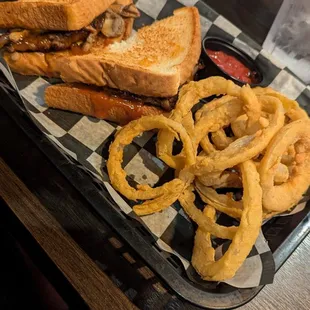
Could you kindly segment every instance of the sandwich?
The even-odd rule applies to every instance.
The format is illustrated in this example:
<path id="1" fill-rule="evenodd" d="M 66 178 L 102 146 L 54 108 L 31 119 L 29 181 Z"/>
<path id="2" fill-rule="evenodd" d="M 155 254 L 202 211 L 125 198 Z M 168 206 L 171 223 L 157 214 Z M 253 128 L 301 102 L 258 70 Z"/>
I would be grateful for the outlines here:
<path id="1" fill-rule="evenodd" d="M 47 66 L 48 62 L 52 62 L 59 57 L 89 53 L 93 45 L 104 46 L 125 39 L 131 34 L 133 19 L 140 16 L 139 12 L 131 0 L 89 0 L 63 0 L 59 1 L 41 0 L 37 1 L 19 0 L 11 2 L 0 2 L 0 27 L 9 30 L 0 35 L 0 48 L 4 53 L 4 58 L 13 70 L 22 74 L 39 75 L 54 77 L 58 76 L 57 72 Z"/>
<path id="2" fill-rule="evenodd" d="M 123 124 L 145 115 L 154 115 L 169 112 L 174 108 L 180 86 L 192 79 L 197 69 L 201 50 L 200 20 L 198 10 L 194 7 L 185 7 L 174 11 L 172 16 L 155 22 L 151 25 L 143 27 L 126 39 L 126 36 L 109 44 L 97 40 L 86 53 L 81 54 L 64 51 L 52 53 L 32 52 L 19 53 L 18 57 L 11 57 L 5 52 L 5 58 L 13 71 L 23 74 L 47 75 L 60 78 L 66 83 L 49 86 L 45 92 L 45 102 L 49 107 L 67 110 Z"/>

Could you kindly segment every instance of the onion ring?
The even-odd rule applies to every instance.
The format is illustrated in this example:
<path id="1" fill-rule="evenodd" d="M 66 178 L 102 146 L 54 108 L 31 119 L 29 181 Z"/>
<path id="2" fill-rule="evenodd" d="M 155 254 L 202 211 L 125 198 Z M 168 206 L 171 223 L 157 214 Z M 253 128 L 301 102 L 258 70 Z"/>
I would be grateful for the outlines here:
<path id="1" fill-rule="evenodd" d="M 244 186 L 243 204 L 244 208 L 238 229 L 226 253 L 216 262 L 214 258 L 215 252 L 211 245 L 210 236 L 203 231 L 200 226 L 195 237 L 194 254 L 192 261 L 193 266 L 204 280 L 213 281 L 222 281 L 233 277 L 244 261 L 250 252 L 258 236 L 262 222 L 262 191 L 259 182 L 259 175 L 252 161 L 246 161 L 240 165 Z M 211 215 L 210 221 L 214 222 L 214 211 L 210 211 Z"/>
<path id="2" fill-rule="evenodd" d="M 205 156 L 197 156 L 197 160 L 194 168 L 191 169 L 192 173 L 198 176 L 218 171 L 220 172 L 232 167 L 236 166 L 246 160 L 248 160 L 254 157 L 265 149 L 274 135 L 284 124 L 284 113 L 281 102 L 277 98 L 264 96 L 260 98 L 264 110 L 273 112 L 268 127 L 263 129 L 252 135 L 247 135 L 238 139 L 229 145 L 225 150 L 213 152 Z M 196 134 L 200 138 L 208 133 L 210 126 L 205 126 L 199 129 Z M 194 147 L 196 147 L 197 141 L 194 141 Z M 219 117 L 216 121 L 220 122 Z M 198 127 L 198 121 L 196 125 Z"/>
<path id="3" fill-rule="evenodd" d="M 109 151 L 109 158 L 107 162 L 107 168 L 111 183 L 114 188 L 129 199 L 134 200 L 140 199 L 143 200 L 151 199 L 159 197 L 160 207 L 155 208 L 154 203 L 151 205 L 150 212 L 147 211 L 149 202 L 141 205 L 136 206 L 137 212 L 140 214 L 148 214 L 167 207 L 171 204 L 171 200 L 166 203 L 163 203 L 163 198 L 173 194 L 182 192 L 186 186 L 186 181 L 177 178 L 157 188 L 152 188 L 147 185 L 138 185 L 136 190 L 129 185 L 126 179 L 126 172 L 122 169 L 121 165 L 123 158 L 123 153 L 124 147 L 132 142 L 133 138 L 145 131 L 151 130 L 156 128 L 163 129 L 167 129 L 175 135 L 179 135 L 184 147 L 184 152 L 186 155 L 185 164 L 189 166 L 195 163 L 195 156 L 190 138 L 182 125 L 168 119 L 162 115 L 156 116 L 146 116 L 131 122 L 122 128 L 117 134 L 114 141 L 111 145 Z"/>
<path id="4" fill-rule="evenodd" d="M 177 122 L 182 123 L 183 118 L 190 112 L 192 108 L 200 99 L 214 95 L 228 94 L 234 96 L 240 94 L 240 87 L 236 85 L 232 82 L 221 77 L 211 77 L 194 83 L 193 81 L 182 87 L 179 93 L 179 98 L 174 109 L 168 118 Z M 160 130 L 158 134 L 158 139 L 156 144 L 157 152 L 157 156 L 169 166 L 173 168 L 180 168 L 179 157 L 172 155 L 174 136 L 171 132 L 164 130 Z"/>
<path id="5" fill-rule="evenodd" d="M 215 188 L 242 188 L 242 182 L 240 177 L 238 173 L 237 172 L 229 171 L 225 171 L 218 173 L 218 172 L 200 176 L 198 179 L 204 186 L 209 186 Z"/>
<path id="6" fill-rule="evenodd" d="M 213 207 L 217 210 L 226 214 L 234 218 L 239 219 L 241 218 L 243 207 L 242 201 L 236 201 L 231 198 L 233 197 L 229 195 L 219 194 L 213 189 L 205 186 L 198 180 L 195 180 L 195 188 L 203 202 L 204 202 Z"/>
<path id="7" fill-rule="evenodd" d="M 256 87 L 252 89 L 256 95 L 265 95 L 272 96 L 277 98 L 281 101 L 283 106 L 285 110 L 285 115 L 292 121 L 294 121 L 300 119 L 307 119 L 308 117 L 307 112 L 300 108 L 300 107 L 297 101 L 293 100 L 290 99 L 278 92 L 269 87 L 265 88 L 260 87 Z"/>
<path id="8" fill-rule="evenodd" d="M 179 197 L 179 201 L 182 207 L 188 216 L 195 222 L 196 222 L 203 231 L 208 233 L 209 232 L 216 236 L 220 238 L 227 239 L 233 239 L 237 230 L 236 226 L 227 227 L 216 224 L 202 214 L 202 211 L 197 208 L 194 203 L 195 197 L 193 190 L 194 190 L 193 186 L 189 186 Z"/>
<path id="9" fill-rule="evenodd" d="M 259 87 L 252 89 L 248 86 L 240 87 L 221 77 L 212 77 L 198 82 L 191 82 L 181 88 L 176 106 L 167 119 L 164 115 L 144 117 L 130 123 L 118 132 L 109 150 L 110 154 L 107 163 L 108 172 L 113 188 L 131 200 L 143 200 L 142 204 L 134 205 L 133 210 L 138 215 L 145 215 L 160 211 L 168 207 L 178 199 L 185 213 L 198 225 L 191 263 L 204 280 L 221 281 L 233 277 L 249 253 L 257 238 L 263 219 L 267 219 L 290 209 L 299 202 L 310 183 L 310 121 L 305 111 L 299 107 L 298 103 L 269 88 L 264 89 Z M 132 142 L 133 138 L 145 131 L 159 128 L 158 138 L 156 146 L 157 156 L 169 166 L 175 169 L 175 179 L 157 188 L 152 188 L 148 185 L 138 185 L 136 189 L 130 186 L 126 180 L 126 173 L 122 167 L 124 147 Z M 215 252 L 212 247 L 211 236 L 232 240 L 228 250 L 221 259 L 215 262 Z M 227 227 L 217 224 L 215 219 L 216 211 L 224 213 L 238 220 L 241 225 Z M 243 188 L 243 196 L 241 201 L 233 200 L 233 193 L 217 194 L 216 188 Z M 192 108 L 201 99 L 214 95 L 225 95 L 215 99 L 198 110 L 193 118 Z M 174 139 L 181 140 L 184 149 L 177 155 L 172 155 Z M 198 193 L 203 202 L 207 204 L 203 212 L 196 207 L 194 189 Z M 203 149 L 197 157 L 200 145 Z M 226 133 L 230 125 L 231 133 Z"/>
<path id="10" fill-rule="evenodd" d="M 225 133 L 224 129 L 220 129 L 217 131 L 212 133 L 211 136 L 212 141 L 218 150 L 222 150 L 229 146 L 235 139 L 231 137 L 227 137 L 226 133 Z"/>
<path id="11" fill-rule="evenodd" d="M 294 206 L 301 199 L 303 194 L 308 188 L 310 181 L 310 121 L 308 120 L 301 119 L 290 123 L 282 128 L 272 140 L 268 147 L 259 167 L 259 171 L 261 180 L 261 184 L 263 191 L 263 208 L 269 211 L 283 212 Z M 283 154 L 291 144 L 295 144 L 296 154 L 295 159 L 296 164 L 287 182 L 280 185 L 274 185 L 274 176 Z M 296 150 L 298 145 L 300 149 Z"/>

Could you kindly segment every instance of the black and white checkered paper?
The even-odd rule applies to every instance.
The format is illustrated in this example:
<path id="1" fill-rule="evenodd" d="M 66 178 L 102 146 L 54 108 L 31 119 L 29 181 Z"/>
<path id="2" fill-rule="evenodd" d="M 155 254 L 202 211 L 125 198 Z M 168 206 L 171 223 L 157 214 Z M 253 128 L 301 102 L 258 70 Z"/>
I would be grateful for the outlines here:
<path id="1" fill-rule="evenodd" d="M 117 193 L 109 183 L 105 165 L 108 157 L 108 149 L 119 127 L 115 124 L 74 113 L 47 108 L 44 102 L 44 89 L 56 81 L 39 77 L 27 77 L 16 74 L 12 74 L 3 65 L 0 69 L 5 72 L 13 87 L 19 90 L 26 108 L 34 122 L 67 157 L 71 157 L 78 161 L 81 167 L 92 173 L 94 177 L 101 180 L 122 212 L 128 216 L 135 217 L 132 208 L 132 203 Z M 134 30 L 171 15 L 174 10 L 183 6 L 196 6 L 200 13 L 202 36 L 218 36 L 226 39 L 247 53 L 256 60 L 265 76 L 264 81 L 265 86 L 269 85 L 296 100 L 307 109 L 310 101 L 310 87 L 303 84 L 284 66 L 277 59 L 273 59 L 258 45 L 222 16 L 213 10 L 202 1 L 188 0 L 137 0 L 136 5 L 141 13 L 141 17 L 135 21 Z M 156 242 L 158 247 L 165 251 L 175 254 L 181 261 L 190 279 L 195 282 L 201 284 L 201 280 L 190 265 L 195 228 L 183 211 L 178 202 L 162 212 L 140 218 Z M 160 185 L 173 178 L 173 171 L 156 157 L 155 146 L 156 136 L 151 132 L 146 132 L 142 135 L 134 139 L 134 143 L 125 148 L 123 166 L 129 177 L 131 184 L 146 183 L 152 186 Z M 225 282 L 235 287 L 246 288 L 272 283 L 275 271 L 273 256 L 262 234 L 261 233 L 249 256 L 234 278 Z M 228 242 L 216 248 L 218 258 L 227 250 Z"/>

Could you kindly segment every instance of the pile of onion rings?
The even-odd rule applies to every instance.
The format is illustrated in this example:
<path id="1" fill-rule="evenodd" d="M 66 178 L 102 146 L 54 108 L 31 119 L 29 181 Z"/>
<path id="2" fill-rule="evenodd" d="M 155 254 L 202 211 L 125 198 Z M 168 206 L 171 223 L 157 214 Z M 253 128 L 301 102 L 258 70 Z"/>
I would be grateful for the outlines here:
<path id="1" fill-rule="evenodd" d="M 251 89 L 248 85 L 241 87 L 221 77 L 211 77 L 197 82 L 190 82 L 181 88 L 178 101 L 174 109 L 168 117 L 162 116 L 143 117 L 128 124 L 119 131 L 110 147 L 107 168 L 112 186 L 123 195 L 131 200 L 145 201 L 132 207 L 137 215 L 145 215 L 161 211 L 178 200 L 186 213 L 198 226 L 195 238 L 192 260 L 193 266 L 203 279 L 210 281 L 222 281 L 233 277 L 251 250 L 258 236 L 263 220 L 287 211 L 294 207 L 300 201 L 310 184 L 310 121 L 306 112 L 299 107 L 298 103 L 271 89 L 258 87 Z M 175 179 L 157 188 L 152 188 L 147 185 L 139 185 L 135 189 L 128 184 L 125 171 L 121 168 L 124 148 L 137 136 L 143 132 L 155 129 L 159 129 L 156 143 L 157 156 L 175 171 Z M 229 248 L 222 258 L 214 261 L 214 251 L 211 241 L 211 236 L 232 240 Z M 224 227 L 216 223 L 216 212 L 222 212 L 239 221 L 239 226 Z M 206 104 L 193 115 L 192 108 L 202 99 L 212 96 L 217 97 Z M 238 189 L 243 192 L 242 200 L 235 199 L 233 191 L 220 194 L 217 189 Z M 177 155 L 172 155 L 175 138 L 183 143 L 183 150 Z M 201 210 L 195 206 L 195 192 L 207 205 Z"/>

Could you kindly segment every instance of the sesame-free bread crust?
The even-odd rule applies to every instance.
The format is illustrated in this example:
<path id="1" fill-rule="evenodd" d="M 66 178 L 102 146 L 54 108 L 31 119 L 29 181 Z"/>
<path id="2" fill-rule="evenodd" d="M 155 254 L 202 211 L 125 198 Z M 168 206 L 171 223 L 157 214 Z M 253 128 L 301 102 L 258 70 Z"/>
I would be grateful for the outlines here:
<path id="1" fill-rule="evenodd" d="M 199 13 L 196 7 L 185 7 L 174 11 L 173 15 L 142 28 L 135 35 L 125 42 L 115 43 L 103 49 L 95 48 L 90 55 L 62 58 L 57 62 L 58 70 L 62 79 L 67 82 L 79 82 L 101 86 L 107 86 L 124 90 L 141 95 L 160 97 L 168 97 L 176 95 L 180 86 L 192 76 L 194 68 L 199 59 L 201 51 L 201 38 Z"/>
<path id="2" fill-rule="evenodd" d="M 71 111 L 94 117 L 95 117 L 111 121 L 123 125 L 135 119 L 148 115 L 155 115 L 162 114 L 164 111 L 158 107 L 146 105 L 139 106 L 134 104 L 130 107 L 128 107 L 128 102 L 124 101 L 123 103 L 114 99 L 112 104 L 102 99 L 106 93 L 97 88 L 80 84 L 60 84 L 47 87 L 45 91 L 45 102 L 49 107 L 54 108 Z M 118 104 L 113 104 L 115 100 Z M 101 99 L 98 103 L 98 98 Z"/>
<path id="3" fill-rule="evenodd" d="M 185 7 L 174 11 L 174 15 L 142 28 L 133 36 L 126 40 L 106 46 L 98 41 L 89 54 L 80 56 L 73 56 L 69 54 L 56 53 L 58 58 L 38 53 L 25 53 L 20 57 L 6 54 L 5 57 L 12 70 L 24 74 L 36 74 L 61 77 L 66 82 L 76 82 L 99 86 L 107 86 L 131 92 L 140 95 L 159 97 L 168 97 L 176 95 L 180 86 L 192 77 L 195 66 L 198 62 L 201 50 L 201 39 L 199 14 L 196 7 Z M 35 63 L 35 54 L 38 54 L 38 64 Z"/>
<path id="4" fill-rule="evenodd" d="M 107 9 L 116 0 L 17 0 L 19 1 L 0 2 L 0 28 L 18 28 L 29 29 L 52 30 L 65 30 L 69 31 L 74 30 L 78 30 L 90 24 L 93 20 Z"/>

